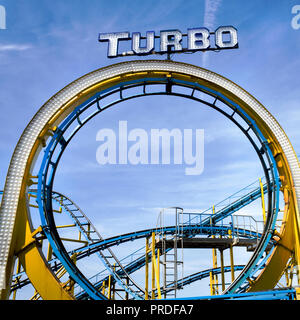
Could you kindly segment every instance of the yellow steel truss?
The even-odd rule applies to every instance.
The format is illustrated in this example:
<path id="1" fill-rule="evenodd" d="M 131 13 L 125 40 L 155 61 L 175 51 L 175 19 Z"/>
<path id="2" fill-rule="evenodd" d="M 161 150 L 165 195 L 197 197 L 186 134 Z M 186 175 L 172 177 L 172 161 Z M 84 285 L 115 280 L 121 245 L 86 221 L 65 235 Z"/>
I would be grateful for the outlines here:
<path id="1" fill-rule="evenodd" d="M 274 287 L 283 273 L 291 256 L 294 255 L 296 263 L 300 266 L 300 219 L 295 187 L 289 163 L 280 143 L 273 132 L 258 113 L 232 91 L 215 82 L 202 78 L 201 73 L 213 73 L 198 67 L 199 75 L 183 73 L 177 68 L 186 64 L 175 62 L 163 62 L 169 69 L 160 66 L 160 62 L 155 62 L 157 66 L 153 66 L 150 61 L 143 61 L 146 70 L 139 70 L 129 69 L 125 72 L 116 76 L 107 74 L 105 78 L 96 83 L 91 84 L 87 81 L 84 88 L 73 96 L 70 96 L 68 101 L 62 104 L 57 111 L 49 115 L 47 123 L 40 132 L 38 137 L 34 143 L 26 162 L 21 188 L 18 195 L 18 202 L 13 233 L 10 244 L 8 258 L 6 265 L 6 288 L 1 291 L 1 299 L 8 299 L 14 262 L 17 257 L 31 282 L 40 296 L 44 299 L 70 300 L 75 298 L 61 283 L 57 277 L 48 267 L 47 260 L 40 249 L 40 241 L 34 233 L 30 220 L 30 215 L 26 200 L 27 187 L 32 184 L 31 169 L 41 149 L 45 146 L 45 142 L 51 134 L 52 128 L 59 124 L 72 110 L 97 92 L 121 83 L 124 79 L 129 80 L 137 80 L 147 78 L 156 77 L 184 80 L 204 85 L 222 94 L 241 106 L 245 112 L 255 120 L 259 128 L 268 141 L 279 171 L 285 202 L 284 216 L 281 230 L 277 235 L 278 243 L 272 255 L 267 262 L 266 266 L 259 276 L 251 285 L 250 291 L 270 289 Z M 153 269 L 152 278 L 156 275 L 156 284 L 159 292 L 159 279 L 158 266 L 156 260 L 152 258 Z M 91 76 L 100 71 L 98 70 L 86 76 Z M 148 64 L 153 67 L 147 68 Z M 230 80 L 223 78 L 226 82 Z"/>

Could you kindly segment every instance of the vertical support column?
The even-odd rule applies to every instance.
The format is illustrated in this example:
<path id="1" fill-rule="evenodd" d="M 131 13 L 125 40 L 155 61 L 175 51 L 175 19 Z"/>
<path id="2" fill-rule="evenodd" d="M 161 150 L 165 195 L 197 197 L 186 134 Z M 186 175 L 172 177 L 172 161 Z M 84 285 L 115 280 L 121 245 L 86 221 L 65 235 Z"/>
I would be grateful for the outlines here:
<path id="1" fill-rule="evenodd" d="M 214 295 L 218 294 L 218 275 L 213 273 L 213 281 L 214 291 Z M 216 269 L 218 268 L 217 259 L 217 250 L 215 249 L 213 249 L 213 268 Z"/>
<path id="2" fill-rule="evenodd" d="M 232 282 L 235 280 L 234 267 L 234 263 L 233 250 L 233 246 L 234 245 L 230 244 L 230 258 L 231 274 L 231 280 Z M 230 240 L 231 238 L 232 240 L 232 232 L 229 228 L 228 232 Z"/>
<path id="3" fill-rule="evenodd" d="M 221 274 L 221 283 L 222 291 L 226 290 L 225 289 L 225 280 L 224 263 L 224 252 L 223 254 L 224 249 L 222 248 L 219 249 L 220 254 L 220 258 Z M 222 239 L 222 233 L 220 236 L 220 239 Z"/>
<path id="4" fill-rule="evenodd" d="M 264 189 L 263 184 L 261 178 L 259 178 L 260 187 L 261 191 L 261 196 L 262 210 L 264 225 L 266 221 L 266 215 L 265 204 L 264 193 Z"/>
<path id="5" fill-rule="evenodd" d="M 88 223 L 87 228 L 87 236 L 90 237 L 90 233 L 91 229 L 90 227 L 90 223 Z"/>
<path id="6" fill-rule="evenodd" d="M 166 292 L 167 284 L 167 261 L 166 244 L 166 236 L 163 232 L 162 248 L 163 258 L 163 273 L 164 277 L 163 280 L 164 298 L 165 300 L 167 297 L 167 290 Z"/>
<path id="7" fill-rule="evenodd" d="M 153 231 L 152 236 L 151 250 L 152 256 L 152 272 L 151 274 L 152 278 L 151 285 L 152 283 L 151 299 L 154 300 L 155 298 L 155 269 L 154 265 L 155 253 L 155 234 Z"/>
<path id="8" fill-rule="evenodd" d="M 149 239 L 147 236 L 146 240 L 146 244 L 145 261 L 145 300 L 149 300 L 149 261 L 148 257 L 149 249 Z"/>
<path id="9" fill-rule="evenodd" d="M 157 267 L 158 273 L 157 271 L 158 275 L 158 283 L 160 283 L 160 249 L 158 249 L 157 254 Z"/>
<path id="10" fill-rule="evenodd" d="M 115 280 L 114 283 L 112 285 L 112 290 L 111 288 L 112 294 L 112 300 L 115 300 Z M 114 263 L 113 268 L 114 274 L 115 272 L 116 267 Z"/>
<path id="11" fill-rule="evenodd" d="M 176 207 L 175 210 L 175 221 L 176 231 L 174 235 L 174 266 L 173 264 L 174 270 L 174 275 L 175 297 L 176 299 L 177 287 L 178 276 L 177 272 L 178 262 L 177 251 L 178 243 L 177 243 L 179 231 L 178 228 L 178 211 Z"/>
<path id="12" fill-rule="evenodd" d="M 160 280 L 160 249 L 158 249 L 157 254 L 157 263 L 155 264 L 156 278 L 156 285 L 157 289 L 158 299 L 159 299 L 163 298 L 161 297 Z M 154 258 L 155 260 L 155 255 Z"/>
<path id="13" fill-rule="evenodd" d="M 111 275 L 110 273 L 108 280 L 108 299 L 111 300 Z"/>
<path id="14" fill-rule="evenodd" d="M 158 289 L 157 290 L 157 293 L 158 299 L 161 299 L 160 280 L 160 273 L 158 265 L 159 267 L 159 262 L 156 261 L 155 246 L 155 232 L 153 232 L 152 235 L 152 243 L 151 245 L 152 257 L 152 299 L 153 301 L 155 298 L 155 289 Z M 158 252 L 158 258 L 157 258 L 159 261 L 159 249 Z M 156 288 L 155 287 L 155 283 L 156 284 Z"/>
<path id="15" fill-rule="evenodd" d="M 221 271 L 221 275 L 222 287 L 222 291 L 226 290 L 225 289 L 225 279 L 224 264 L 224 258 L 223 249 L 218 250 L 220 251 L 220 255 Z"/>
<path id="16" fill-rule="evenodd" d="M 211 270 L 210 272 L 210 294 L 212 295 L 216 294 L 214 292 L 214 283 L 213 274 Z"/>
<path id="17" fill-rule="evenodd" d="M 212 277 L 213 295 L 219 294 L 218 293 L 218 275 L 213 273 L 212 272 Z M 217 267 L 217 251 L 214 247 L 212 250 L 213 268 L 216 269 Z M 215 214 L 215 206 L 213 206 L 213 214 Z M 215 237 L 215 235 L 212 235 L 213 240 Z"/>

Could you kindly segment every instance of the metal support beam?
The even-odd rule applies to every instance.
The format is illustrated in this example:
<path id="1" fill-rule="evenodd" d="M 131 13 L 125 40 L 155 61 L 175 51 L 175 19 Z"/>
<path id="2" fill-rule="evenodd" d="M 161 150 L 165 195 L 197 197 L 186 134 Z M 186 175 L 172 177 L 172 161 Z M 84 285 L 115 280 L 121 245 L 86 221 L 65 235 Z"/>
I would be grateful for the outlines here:
<path id="1" fill-rule="evenodd" d="M 225 289 L 225 280 L 224 265 L 224 258 L 223 249 L 218 250 L 220 251 L 220 257 L 221 271 L 221 275 L 222 291 L 226 290 Z"/>
<path id="2" fill-rule="evenodd" d="M 155 298 L 155 270 L 153 257 L 155 257 L 155 234 L 153 231 L 152 236 L 151 250 L 152 254 L 152 280 L 151 282 L 152 286 L 152 290 L 151 299 L 154 300 Z"/>
<path id="3" fill-rule="evenodd" d="M 233 249 L 233 244 L 230 244 L 230 258 L 231 274 L 231 281 L 233 282 L 235 278 L 234 269 L 234 264 Z M 231 238 L 232 240 L 232 232 L 229 228 L 228 232 L 230 240 Z"/>
<path id="4" fill-rule="evenodd" d="M 149 261 L 148 257 L 149 249 L 149 239 L 147 236 L 146 240 L 146 244 L 145 261 L 145 300 L 149 300 Z"/>
<path id="5" fill-rule="evenodd" d="M 262 181 L 261 177 L 260 179 L 259 177 L 259 181 L 261 192 L 261 197 L 262 211 L 264 224 L 266 221 L 266 213 L 265 204 L 264 191 L 264 187 Z"/>

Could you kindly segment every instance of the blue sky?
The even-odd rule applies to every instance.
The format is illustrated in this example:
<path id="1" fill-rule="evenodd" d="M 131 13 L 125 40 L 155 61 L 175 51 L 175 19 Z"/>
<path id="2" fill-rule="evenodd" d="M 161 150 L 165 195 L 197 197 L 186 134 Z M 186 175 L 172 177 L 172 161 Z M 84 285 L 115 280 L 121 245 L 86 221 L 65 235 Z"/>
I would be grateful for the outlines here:
<path id="1" fill-rule="evenodd" d="M 222 25 L 231 25 L 238 29 L 239 49 L 216 52 L 174 55 L 173 59 L 205 67 L 234 81 L 253 95 L 269 109 L 286 131 L 296 151 L 300 154 L 299 109 L 300 30 L 294 30 L 291 26 L 291 9 L 298 1 L 261 0 L 245 1 L 234 0 L 200 1 L 148 1 L 56 0 L 50 1 L 0 0 L 0 5 L 5 5 L 7 17 L 7 30 L 0 30 L 0 166 L 0 188 L 3 188 L 9 161 L 18 139 L 27 124 L 39 108 L 54 94 L 70 82 L 91 71 L 110 64 L 136 58 L 120 58 L 111 60 L 106 58 L 107 45 L 97 41 L 99 32 L 138 31 L 143 33 L 148 30 L 178 29 L 184 32 L 191 27 L 207 27 L 212 31 Z M 143 98 L 123 104 L 94 119 L 76 136 L 63 156 L 55 182 L 55 188 L 73 198 L 86 212 L 104 236 L 150 227 L 155 224 L 160 208 L 177 205 L 185 208 L 204 209 L 258 178 L 262 173 L 254 151 L 238 129 L 214 111 L 193 102 L 173 97 Z M 96 151 L 99 144 L 96 140 L 96 134 L 101 127 L 116 129 L 119 120 L 127 120 L 129 129 L 140 128 L 147 130 L 154 128 L 197 128 L 205 130 L 205 168 L 201 176 L 185 176 L 183 166 L 99 166 L 96 161 Z"/>

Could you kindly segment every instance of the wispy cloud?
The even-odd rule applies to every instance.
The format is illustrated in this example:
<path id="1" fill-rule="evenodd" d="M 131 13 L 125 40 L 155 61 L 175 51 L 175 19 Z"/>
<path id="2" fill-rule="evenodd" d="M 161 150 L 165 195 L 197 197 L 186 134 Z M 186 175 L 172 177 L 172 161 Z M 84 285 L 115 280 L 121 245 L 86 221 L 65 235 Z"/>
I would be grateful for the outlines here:
<path id="1" fill-rule="evenodd" d="M 214 28 L 215 27 L 216 15 L 218 10 L 221 5 L 222 0 L 205 0 L 204 20 L 204 26 L 209 29 L 209 30 Z M 204 52 L 202 56 L 202 59 L 203 67 L 207 67 L 208 65 L 208 53 L 206 52 L 207 53 Z"/>
<path id="2" fill-rule="evenodd" d="M 27 44 L 7 44 L 5 45 L 0 45 L 0 52 L 13 51 L 24 51 L 29 49 L 33 47 L 32 46 Z"/>
<path id="3" fill-rule="evenodd" d="M 210 28 L 214 27 L 216 18 L 216 13 L 219 8 L 221 4 L 222 0 L 206 0 L 205 3 L 205 8 L 204 25 L 209 28 Z"/>

